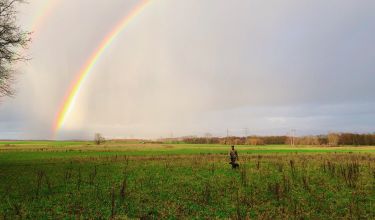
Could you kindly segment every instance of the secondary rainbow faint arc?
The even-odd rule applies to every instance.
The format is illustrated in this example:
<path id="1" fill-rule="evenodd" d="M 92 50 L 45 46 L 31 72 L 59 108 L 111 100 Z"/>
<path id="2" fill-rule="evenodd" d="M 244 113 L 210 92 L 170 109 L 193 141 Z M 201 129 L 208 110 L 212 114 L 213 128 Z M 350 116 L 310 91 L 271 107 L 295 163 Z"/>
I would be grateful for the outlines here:
<path id="1" fill-rule="evenodd" d="M 112 30 L 102 41 L 99 46 L 89 58 L 79 72 L 75 81 L 71 85 L 68 94 L 64 100 L 63 104 L 56 118 L 54 125 L 54 130 L 55 132 L 62 127 L 64 123 L 72 109 L 78 96 L 84 82 L 94 67 L 96 63 L 103 53 L 111 44 L 114 40 L 127 26 L 132 20 L 134 18 L 152 1 L 150 0 L 143 0 L 128 14 L 120 20 L 120 21 Z"/>
<path id="2" fill-rule="evenodd" d="M 62 0 L 45 0 L 45 4 L 41 8 L 35 17 L 31 27 L 32 34 L 35 35 L 47 19 L 48 17 L 54 10 L 61 1 Z"/>

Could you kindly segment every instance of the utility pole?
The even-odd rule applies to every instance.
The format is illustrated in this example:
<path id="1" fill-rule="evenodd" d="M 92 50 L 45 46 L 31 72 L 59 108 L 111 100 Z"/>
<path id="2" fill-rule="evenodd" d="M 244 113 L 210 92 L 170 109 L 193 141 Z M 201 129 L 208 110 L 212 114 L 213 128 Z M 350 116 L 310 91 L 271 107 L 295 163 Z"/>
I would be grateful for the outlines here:
<path id="1" fill-rule="evenodd" d="M 247 142 L 248 136 L 248 128 L 246 128 L 248 127 L 244 128 L 245 137 L 244 140 L 244 144 L 247 144 L 248 140 Z"/>
<path id="2" fill-rule="evenodd" d="M 295 137 L 296 129 L 291 129 L 290 133 L 291 137 L 290 136 L 291 140 L 291 146 L 294 146 L 295 144 Z"/>
<path id="3" fill-rule="evenodd" d="M 226 134 L 226 141 L 225 141 L 227 145 L 228 141 L 229 133 L 229 129 L 227 127 Z"/>

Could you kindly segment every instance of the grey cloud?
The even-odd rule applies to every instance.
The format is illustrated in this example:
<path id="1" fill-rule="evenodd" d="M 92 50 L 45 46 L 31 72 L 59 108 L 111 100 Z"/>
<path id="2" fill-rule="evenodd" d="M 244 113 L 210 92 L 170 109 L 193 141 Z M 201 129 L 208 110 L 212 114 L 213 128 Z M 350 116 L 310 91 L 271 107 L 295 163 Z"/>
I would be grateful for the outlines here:
<path id="1" fill-rule="evenodd" d="M 372 42 L 375 37 L 375 3 L 371 1 L 299 1 L 295 0 L 283 1 L 181 1 L 161 0 L 152 2 L 115 40 L 98 62 L 85 83 L 74 109 L 67 122 L 67 126 L 60 133 L 59 138 L 90 138 L 97 130 L 110 137 L 156 137 L 168 135 L 172 132 L 176 135 L 199 134 L 208 132 L 222 136 L 227 128 L 240 135 L 243 128 L 248 127 L 252 132 L 262 134 L 285 134 L 291 128 L 297 128 L 301 134 L 322 133 L 332 130 L 372 132 L 374 128 L 375 75 L 374 70 L 375 46 Z M 51 15 L 33 44 L 30 52 L 34 58 L 29 64 L 22 67 L 24 74 L 20 75 L 19 94 L 13 101 L 1 103 L 0 119 L 24 132 L 21 136 L 50 138 L 52 124 L 68 87 L 90 54 L 114 24 L 138 2 L 117 0 L 109 1 L 65 1 Z M 32 15 L 39 8 L 31 3 L 25 10 L 23 22 L 27 23 L 27 15 Z M 0 126 L 4 139 L 10 130 L 8 126 Z"/>

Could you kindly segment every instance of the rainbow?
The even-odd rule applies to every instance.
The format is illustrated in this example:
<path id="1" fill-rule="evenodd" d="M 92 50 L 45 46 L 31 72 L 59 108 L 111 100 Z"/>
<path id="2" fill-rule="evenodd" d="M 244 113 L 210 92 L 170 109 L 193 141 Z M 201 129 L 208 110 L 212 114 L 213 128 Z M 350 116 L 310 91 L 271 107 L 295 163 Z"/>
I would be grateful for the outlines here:
<path id="1" fill-rule="evenodd" d="M 143 0 L 133 8 L 130 13 L 123 17 L 117 25 L 115 25 L 111 32 L 109 32 L 106 36 L 101 42 L 99 46 L 89 58 L 79 72 L 76 78 L 71 85 L 67 95 L 65 98 L 61 108 L 56 117 L 54 125 L 54 132 L 58 131 L 64 124 L 69 114 L 72 110 L 74 106 L 81 89 L 84 82 L 91 72 L 97 62 L 101 56 L 111 44 L 115 39 L 128 25 L 151 1 L 152 0 Z"/>
<path id="2" fill-rule="evenodd" d="M 51 14 L 61 1 L 62 0 L 47 0 L 43 1 L 45 2 L 36 15 L 34 20 L 33 21 L 31 27 L 32 33 L 34 36 L 36 32 L 38 32 L 41 27 L 45 22 L 50 14 Z"/>
<path id="3" fill-rule="evenodd" d="M 30 29 L 30 37 L 33 41 L 36 37 L 36 34 L 38 34 L 41 28 L 46 21 L 47 19 L 52 13 L 58 5 L 62 0 L 44 0 L 44 2 L 42 6 L 38 11 L 33 17 L 32 22 L 29 27 Z M 18 53 L 27 57 L 28 55 L 26 54 L 29 48 L 24 47 L 26 48 L 21 48 L 18 52 Z"/>

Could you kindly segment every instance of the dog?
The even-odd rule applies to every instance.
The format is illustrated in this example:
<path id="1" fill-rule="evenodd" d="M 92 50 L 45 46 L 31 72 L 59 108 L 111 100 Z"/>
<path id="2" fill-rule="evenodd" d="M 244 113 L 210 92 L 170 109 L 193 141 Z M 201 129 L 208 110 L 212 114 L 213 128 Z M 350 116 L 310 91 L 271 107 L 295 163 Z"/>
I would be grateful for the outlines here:
<path id="1" fill-rule="evenodd" d="M 235 162 L 230 162 L 228 163 L 232 165 L 232 169 L 236 169 L 239 168 L 239 164 Z"/>

